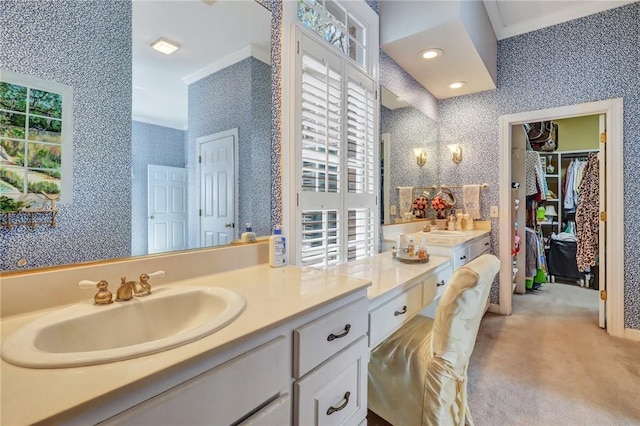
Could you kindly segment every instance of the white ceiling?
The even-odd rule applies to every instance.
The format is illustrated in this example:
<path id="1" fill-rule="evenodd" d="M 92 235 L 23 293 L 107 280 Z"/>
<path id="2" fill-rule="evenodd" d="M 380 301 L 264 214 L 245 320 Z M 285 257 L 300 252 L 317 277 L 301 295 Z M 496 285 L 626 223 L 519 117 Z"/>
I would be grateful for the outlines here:
<path id="1" fill-rule="evenodd" d="M 187 128 L 187 84 L 251 55 L 268 63 L 270 48 L 270 13 L 253 0 L 175 0 L 161 1 L 133 0 L 133 119 L 141 121 L 181 129 Z M 495 88 L 495 64 L 487 63 L 486 54 L 467 22 L 447 22 L 442 16 L 460 0 L 414 0 L 411 7 L 424 9 L 432 27 L 412 34 L 401 19 L 392 20 L 393 31 L 406 32 L 400 40 L 381 46 L 383 50 L 438 99 L 478 92 Z M 473 19 L 491 21 L 486 26 L 493 30 L 494 41 L 542 28 L 633 2 L 625 0 L 610 1 L 514 0 L 461 0 L 474 2 L 474 7 L 481 1 L 486 12 L 471 14 Z M 181 44 L 181 49 L 169 56 L 153 51 L 149 44 L 159 37 L 165 37 Z M 445 51 L 443 56 L 428 63 L 418 57 L 418 53 L 428 47 L 439 47 Z M 381 38 L 385 31 L 383 27 L 385 6 L 400 0 L 379 0 L 381 13 Z M 458 80 L 466 81 L 468 85 L 456 91 L 448 88 L 449 82 Z M 393 15 L 393 7 L 386 10 Z"/>
<path id="2" fill-rule="evenodd" d="M 133 120 L 180 129 L 187 129 L 187 86 L 194 81 L 251 55 L 269 64 L 270 54 L 270 12 L 252 0 L 218 0 L 214 2 L 195 0 L 177 0 L 163 1 L 133 0 L 133 31 L 132 38 L 133 60 Z M 167 38 L 180 44 L 182 48 L 170 55 L 160 54 L 149 46 L 159 37 Z"/>
<path id="3" fill-rule="evenodd" d="M 626 0 L 607 1 L 591 0 L 583 1 L 571 0 L 420 0 L 406 2 L 402 0 L 380 0 L 381 16 L 381 49 L 438 99 L 441 99 L 495 89 L 495 52 L 492 59 L 482 47 L 486 40 L 479 41 L 478 30 L 488 18 L 487 26 L 499 40 L 557 24 L 633 2 Z M 393 32 L 402 32 L 402 34 L 391 34 L 389 43 L 384 44 L 385 32 L 385 13 L 393 14 L 403 7 L 411 11 L 409 16 L 394 16 L 387 25 L 402 28 L 396 22 L 411 20 L 413 16 L 420 16 L 422 27 L 411 31 L 411 25 Z M 434 60 L 426 61 L 418 57 L 418 52 L 431 47 L 441 48 L 445 54 Z M 483 1 L 485 11 L 471 14 L 462 10 L 479 1 Z M 449 9 L 458 7 L 453 12 L 456 19 L 442 20 L 435 19 L 433 15 L 444 14 Z M 447 86 L 454 81 L 465 81 L 467 85 L 455 91 Z M 470 24 L 470 14 L 477 21 Z"/>

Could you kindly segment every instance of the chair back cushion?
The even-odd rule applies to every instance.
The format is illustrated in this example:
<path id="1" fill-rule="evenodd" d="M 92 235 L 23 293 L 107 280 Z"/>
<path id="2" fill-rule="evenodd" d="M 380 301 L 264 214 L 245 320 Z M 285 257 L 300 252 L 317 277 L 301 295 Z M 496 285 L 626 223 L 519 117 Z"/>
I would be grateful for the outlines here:
<path id="1" fill-rule="evenodd" d="M 432 355 L 445 360 L 458 374 L 462 372 L 470 357 L 474 347 L 481 319 L 485 311 L 490 289 L 494 279 L 500 267 L 500 260 L 492 254 L 484 254 L 456 270 L 450 279 L 447 287 L 439 303 L 433 328 L 431 351 Z"/>

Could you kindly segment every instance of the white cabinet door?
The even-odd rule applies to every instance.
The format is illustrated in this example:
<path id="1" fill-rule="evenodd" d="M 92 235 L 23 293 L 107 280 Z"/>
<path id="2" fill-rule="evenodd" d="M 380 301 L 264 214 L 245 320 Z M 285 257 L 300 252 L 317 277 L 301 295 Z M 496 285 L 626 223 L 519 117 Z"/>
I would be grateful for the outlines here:
<path id="1" fill-rule="evenodd" d="M 367 407 L 367 384 L 369 355 L 366 336 L 362 336 L 358 341 L 330 360 L 295 383 L 295 407 L 294 424 L 304 426 L 313 426 L 358 424 L 366 417 Z"/>
<path id="2" fill-rule="evenodd" d="M 102 423 L 109 425 L 155 426 L 160 425 L 226 425 L 234 423 L 286 390 L 290 382 L 290 360 L 289 355 L 290 347 L 286 338 L 281 336 L 248 352 L 144 402 Z"/>

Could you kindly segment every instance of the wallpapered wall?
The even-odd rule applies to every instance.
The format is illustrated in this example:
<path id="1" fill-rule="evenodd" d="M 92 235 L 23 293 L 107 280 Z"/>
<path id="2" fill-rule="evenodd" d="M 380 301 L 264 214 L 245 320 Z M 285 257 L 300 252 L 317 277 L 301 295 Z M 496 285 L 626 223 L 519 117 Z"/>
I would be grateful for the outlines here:
<path id="1" fill-rule="evenodd" d="M 190 85 L 188 106 L 189 110 L 187 153 L 187 161 L 189 182 L 196 182 L 197 138 L 238 127 L 239 165 L 239 223 L 235 225 L 243 232 L 245 222 L 252 222 L 253 230 L 260 235 L 271 235 L 270 202 L 271 187 L 270 162 L 271 145 L 270 138 L 271 114 L 271 74 L 269 66 L 254 58 L 250 57 L 204 78 Z M 190 226 L 189 233 L 190 247 L 198 245 L 197 227 Z M 196 185 L 189 184 L 189 199 L 197 200 L 199 196 Z M 198 222 L 197 212 L 190 212 L 189 219 L 193 225 Z"/>
<path id="2" fill-rule="evenodd" d="M 132 255 L 142 255 L 148 253 L 148 193 L 147 189 L 148 179 L 148 164 L 175 167 L 185 167 L 185 155 L 186 131 L 135 121 L 132 127 L 132 171 L 133 175 L 132 188 Z"/>
<path id="3" fill-rule="evenodd" d="M 74 146 L 73 159 L 74 197 L 72 205 L 61 205 L 56 228 L 46 227 L 0 230 L 0 270 L 15 270 L 20 259 L 26 260 L 25 268 L 31 268 L 116 257 L 128 256 L 131 248 L 131 8 L 130 2 L 80 2 L 73 0 L 43 0 L 36 2 L 10 0 L 1 2 L 0 24 L 0 68 L 66 84 L 74 88 Z"/>
<path id="4" fill-rule="evenodd" d="M 440 154 L 442 159 L 441 180 L 461 183 L 488 182 L 491 186 L 484 196 L 482 207 L 484 216 L 488 218 L 490 205 L 498 205 L 498 167 L 494 166 L 499 155 L 498 138 L 498 119 L 502 115 L 620 97 L 624 98 L 624 145 L 625 241 L 624 245 L 625 269 L 625 327 L 640 329 L 640 250 L 640 211 L 636 208 L 640 201 L 640 171 L 637 167 L 640 161 L 640 127 L 637 123 L 640 110 L 640 2 L 628 5 L 551 27 L 501 40 L 498 45 L 498 86 L 496 90 L 440 101 L 440 146 L 455 142 L 463 145 L 465 159 L 458 167 L 448 160 L 443 149 Z M 499 229 L 495 220 L 492 242 L 497 253 Z"/>

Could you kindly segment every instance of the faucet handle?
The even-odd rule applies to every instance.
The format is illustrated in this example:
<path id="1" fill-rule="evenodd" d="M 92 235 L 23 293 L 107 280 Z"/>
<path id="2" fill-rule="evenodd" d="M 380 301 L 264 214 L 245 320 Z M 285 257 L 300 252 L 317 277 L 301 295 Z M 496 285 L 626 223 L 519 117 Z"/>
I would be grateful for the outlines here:
<path id="1" fill-rule="evenodd" d="M 100 281 L 80 280 L 77 284 L 78 288 L 85 289 L 92 289 L 96 288 L 96 287 Z"/>
<path id="2" fill-rule="evenodd" d="M 98 291 L 94 297 L 94 303 L 97 305 L 104 305 L 112 303 L 112 293 L 108 289 L 108 283 L 106 280 L 94 281 L 86 280 L 82 280 L 77 283 L 78 287 L 82 289 L 87 289 L 98 288 Z"/>
<path id="3" fill-rule="evenodd" d="M 160 279 L 165 277 L 166 276 L 166 272 L 162 270 L 160 270 L 155 272 L 147 274 L 148 278 L 155 278 Z"/>

